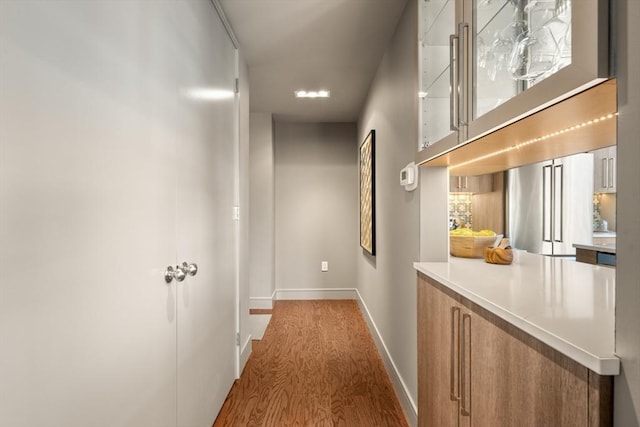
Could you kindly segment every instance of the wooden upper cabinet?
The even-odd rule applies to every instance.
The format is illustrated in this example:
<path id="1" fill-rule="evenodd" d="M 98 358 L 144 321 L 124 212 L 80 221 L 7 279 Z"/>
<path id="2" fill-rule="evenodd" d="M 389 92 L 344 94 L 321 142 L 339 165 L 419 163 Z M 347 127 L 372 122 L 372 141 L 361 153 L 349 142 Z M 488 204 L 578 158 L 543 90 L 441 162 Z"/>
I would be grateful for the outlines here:
<path id="1" fill-rule="evenodd" d="M 471 176 L 450 176 L 450 192 L 484 193 L 491 192 L 493 191 L 493 174 L 485 174 L 487 175 Z"/>
<path id="2" fill-rule="evenodd" d="M 616 177 L 617 155 L 617 146 L 611 146 L 594 151 L 594 192 L 603 193 L 616 193 Z"/>

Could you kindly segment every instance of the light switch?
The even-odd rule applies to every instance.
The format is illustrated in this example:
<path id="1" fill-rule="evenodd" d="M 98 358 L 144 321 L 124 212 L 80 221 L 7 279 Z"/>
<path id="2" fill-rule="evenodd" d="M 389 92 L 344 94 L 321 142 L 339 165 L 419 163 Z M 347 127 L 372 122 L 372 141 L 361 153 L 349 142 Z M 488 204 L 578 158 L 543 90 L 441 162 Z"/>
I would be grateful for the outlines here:
<path id="1" fill-rule="evenodd" d="M 322 261 L 321 264 L 321 271 L 324 272 L 328 272 L 328 261 Z"/>

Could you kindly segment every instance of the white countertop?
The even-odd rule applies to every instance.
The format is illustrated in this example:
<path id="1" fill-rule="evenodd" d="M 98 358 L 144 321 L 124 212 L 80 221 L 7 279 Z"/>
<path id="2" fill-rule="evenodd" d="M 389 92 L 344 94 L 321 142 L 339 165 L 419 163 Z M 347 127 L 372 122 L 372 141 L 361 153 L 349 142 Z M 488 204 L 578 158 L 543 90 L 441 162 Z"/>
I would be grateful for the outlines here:
<path id="1" fill-rule="evenodd" d="M 616 232 L 614 231 L 594 231 L 592 236 L 597 238 L 600 237 L 616 237 Z"/>
<path id="2" fill-rule="evenodd" d="M 615 269 L 518 251 L 511 265 L 497 265 L 485 263 L 483 259 L 471 259 L 450 257 L 449 262 L 414 262 L 415 269 L 498 316 L 600 375 L 619 375 L 620 361 L 614 354 L 614 333 Z"/>
<path id="3" fill-rule="evenodd" d="M 585 244 L 575 243 L 572 247 L 582 249 L 609 253 L 616 254 L 616 243 L 601 243 Z"/>

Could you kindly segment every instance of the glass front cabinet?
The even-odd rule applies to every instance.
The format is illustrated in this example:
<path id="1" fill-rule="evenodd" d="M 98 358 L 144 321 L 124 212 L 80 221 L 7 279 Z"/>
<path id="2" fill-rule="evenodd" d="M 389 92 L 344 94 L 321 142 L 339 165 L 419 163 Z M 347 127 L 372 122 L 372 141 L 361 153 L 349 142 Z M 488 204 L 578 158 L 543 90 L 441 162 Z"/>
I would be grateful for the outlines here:
<path id="1" fill-rule="evenodd" d="M 609 13 L 608 0 L 417 0 L 419 4 L 420 137 L 417 160 L 422 163 L 465 143 L 472 141 L 603 81 L 609 77 Z"/>

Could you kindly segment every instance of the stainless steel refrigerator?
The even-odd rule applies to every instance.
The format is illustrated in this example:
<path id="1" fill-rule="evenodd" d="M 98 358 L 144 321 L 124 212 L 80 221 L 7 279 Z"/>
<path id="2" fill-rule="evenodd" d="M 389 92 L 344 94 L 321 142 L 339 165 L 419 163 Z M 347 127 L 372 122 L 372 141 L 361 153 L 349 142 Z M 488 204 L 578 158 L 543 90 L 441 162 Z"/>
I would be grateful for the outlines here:
<path id="1" fill-rule="evenodd" d="M 509 170 L 508 175 L 507 194 L 508 206 L 507 210 L 508 222 L 507 234 L 511 241 L 512 247 L 546 255 L 559 256 L 575 256 L 574 243 L 591 244 L 593 232 L 593 175 L 594 161 L 592 153 L 583 153 Z"/>

